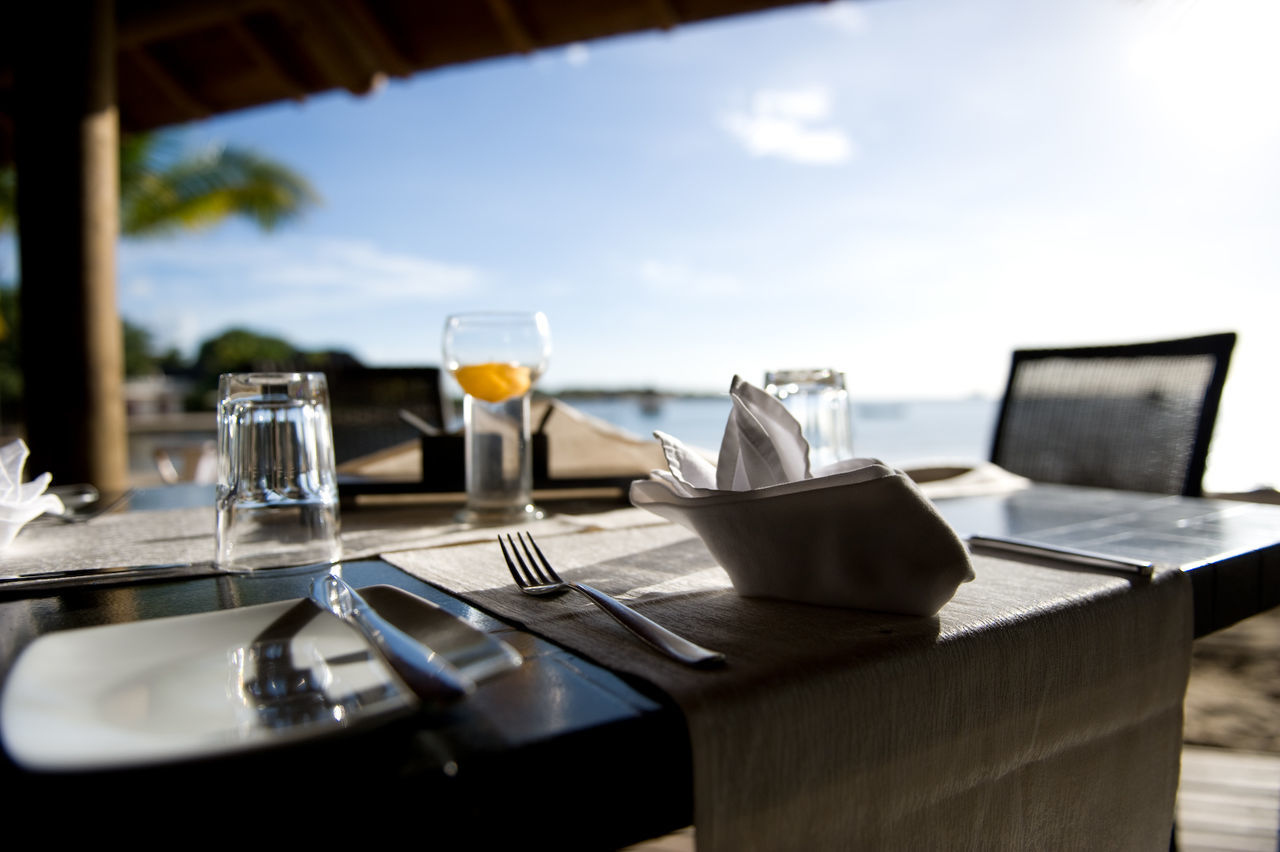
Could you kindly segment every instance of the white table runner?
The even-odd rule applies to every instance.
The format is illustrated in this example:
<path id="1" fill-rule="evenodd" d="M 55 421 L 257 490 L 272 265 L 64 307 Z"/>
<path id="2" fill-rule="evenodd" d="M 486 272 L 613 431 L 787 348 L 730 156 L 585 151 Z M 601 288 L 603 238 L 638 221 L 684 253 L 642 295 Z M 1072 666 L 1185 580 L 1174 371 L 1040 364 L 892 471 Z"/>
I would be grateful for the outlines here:
<path id="1" fill-rule="evenodd" d="M 1192 637 L 1190 579 L 1174 570 L 1151 579 L 1035 566 L 1000 559 L 976 558 L 976 575 L 934 619 L 920 619 L 738 597 L 699 540 L 679 527 L 664 525 L 570 533 L 535 527 L 540 544 L 562 575 L 612 593 L 693 640 L 726 653 L 730 664 L 722 671 L 692 671 L 650 651 L 579 595 L 537 601 L 516 592 L 495 542 L 386 554 L 387 561 L 615 670 L 642 677 L 670 694 L 686 714 L 693 748 L 697 839 L 699 849 L 1168 848 L 1177 783 L 1182 711 Z"/>

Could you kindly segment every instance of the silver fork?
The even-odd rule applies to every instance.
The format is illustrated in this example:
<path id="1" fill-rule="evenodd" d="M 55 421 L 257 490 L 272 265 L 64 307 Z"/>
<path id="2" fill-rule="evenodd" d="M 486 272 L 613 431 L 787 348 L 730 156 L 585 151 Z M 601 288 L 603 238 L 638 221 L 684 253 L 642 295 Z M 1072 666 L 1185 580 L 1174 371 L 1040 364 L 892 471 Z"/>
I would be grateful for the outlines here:
<path id="1" fill-rule="evenodd" d="M 652 647 L 680 662 L 697 667 L 709 667 L 724 663 L 724 654 L 700 646 L 664 628 L 595 588 L 582 584 L 562 580 L 528 533 L 520 533 L 514 541 L 508 533 L 505 544 L 500 534 L 498 540 L 509 569 L 517 585 L 523 593 L 534 596 L 554 596 L 572 589 L 582 593 L 622 625 Z"/>

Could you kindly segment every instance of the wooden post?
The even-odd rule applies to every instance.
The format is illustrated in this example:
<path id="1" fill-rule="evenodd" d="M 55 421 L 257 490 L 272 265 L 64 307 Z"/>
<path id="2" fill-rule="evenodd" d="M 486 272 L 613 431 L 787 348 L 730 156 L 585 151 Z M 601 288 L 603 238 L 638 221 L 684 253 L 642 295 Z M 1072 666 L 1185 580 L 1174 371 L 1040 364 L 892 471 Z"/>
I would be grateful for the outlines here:
<path id="1" fill-rule="evenodd" d="M 118 138 L 115 73 L 114 0 L 92 0 L 77 4 L 20 3 L 14 90 L 17 98 L 16 143 L 21 310 L 26 435 L 32 454 L 28 472 L 52 471 L 55 485 L 89 482 L 107 491 L 128 486 L 127 433 L 123 393 L 123 347 L 115 284 L 115 249 L 119 231 Z"/>

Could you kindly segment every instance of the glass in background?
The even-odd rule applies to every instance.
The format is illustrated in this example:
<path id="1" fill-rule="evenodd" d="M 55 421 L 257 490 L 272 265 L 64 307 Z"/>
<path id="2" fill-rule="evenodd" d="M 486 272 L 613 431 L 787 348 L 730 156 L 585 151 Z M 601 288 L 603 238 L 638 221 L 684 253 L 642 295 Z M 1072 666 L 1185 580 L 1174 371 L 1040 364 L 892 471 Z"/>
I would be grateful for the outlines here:
<path id="1" fill-rule="evenodd" d="M 532 387 L 547 368 L 551 350 L 549 325 L 544 313 L 478 312 L 453 315 L 446 320 L 443 345 L 443 363 L 465 393 L 464 404 L 467 507 L 457 517 L 464 522 L 478 524 L 505 524 L 540 518 L 545 514 L 533 504 L 531 443 L 529 406 Z"/>
<path id="2" fill-rule="evenodd" d="M 766 372 L 764 389 L 783 403 L 801 425 L 802 432 L 810 446 L 810 467 L 815 470 L 844 459 L 854 457 L 851 405 L 845 385 L 845 373 L 829 368 L 805 368 L 801 369 L 783 369 Z"/>

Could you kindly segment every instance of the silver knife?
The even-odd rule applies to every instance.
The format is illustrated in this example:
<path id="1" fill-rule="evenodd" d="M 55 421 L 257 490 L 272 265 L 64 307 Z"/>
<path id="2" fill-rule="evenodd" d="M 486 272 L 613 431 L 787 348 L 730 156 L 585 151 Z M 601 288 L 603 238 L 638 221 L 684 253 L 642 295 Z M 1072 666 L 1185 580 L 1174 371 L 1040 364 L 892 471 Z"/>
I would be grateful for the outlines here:
<path id="1" fill-rule="evenodd" d="M 1000 553 L 1030 556 L 1052 559 L 1074 565 L 1132 572 L 1148 577 L 1154 572 L 1156 565 L 1149 561 L 1105 554 L 1061 545 L 1053 545 L 1012 537 L 981 535 L 970 535 L 968 539 L 970 547 Z"/>
<path id="2" fill-rule="evenodd" d="M 310 598 L 318 607 L 331 613 L 360 632 L 408 687 L 425 702 L 434 705 L 448 704 L 465 697 L 475 690 L 475 682 L 441 655 L 396 627 L 380 615 L 343 579 L 333 574 L 325 574 L 312 582 Z"/>
<path id="3" fill-rule="evenodd" d="M 204 562 L 82 568 L 70 569 L 0 578 L 0 596 L 7 594 L 34 591 L 54 591 L 62 589 L 121 584 L 150 580 L 173 579 L 214 576 L 224 573 L 210 562 Z"/>

